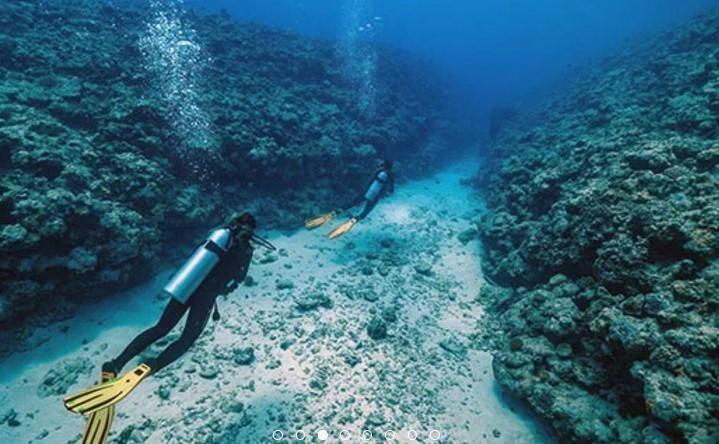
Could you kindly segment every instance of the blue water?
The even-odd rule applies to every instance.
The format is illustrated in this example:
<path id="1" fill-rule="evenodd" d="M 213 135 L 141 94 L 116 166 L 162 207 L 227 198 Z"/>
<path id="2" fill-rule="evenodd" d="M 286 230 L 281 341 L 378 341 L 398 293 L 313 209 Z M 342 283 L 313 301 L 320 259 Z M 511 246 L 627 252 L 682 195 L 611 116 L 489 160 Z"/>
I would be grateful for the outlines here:
<path id="1" fill-rule="evenodd" d="M 187 0 L 187 6 L 212 9 L 224 9 L 237 18 L 293 30 L 303 34 L 335 39 L 342 38 L 348 31 L 348 16 L 357 15 L 359 25 L 375 24 L 359 33 L 360 37 L 411 51 L 433 61 L 447 73 L 456 95 L 473 108 L 485 111 L 496 105 L 508 104 L 521 105 L 541 97 L 547 89 L 570 80 L 577 67 L 608 54 L 617 49 L 626 40 L 659 31 L 701 12 L 719 6 L 719 0 L 465 0 L 267 0 L 263 1 L 233 0 Z"/>

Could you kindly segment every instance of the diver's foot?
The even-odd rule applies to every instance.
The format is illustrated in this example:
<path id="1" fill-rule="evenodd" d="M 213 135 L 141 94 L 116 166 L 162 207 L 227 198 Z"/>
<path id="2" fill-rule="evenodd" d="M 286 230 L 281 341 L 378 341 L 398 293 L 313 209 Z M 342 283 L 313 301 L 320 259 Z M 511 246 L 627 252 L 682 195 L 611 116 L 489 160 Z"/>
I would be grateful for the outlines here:
<path id="1" fill-rule="evenodd" d="M 153 358 L 146 358 L 142 360 L 143 363 L 151 369 L 152 373 L 155 373 L 157 368 L 157 359 Z"/>
<path id="2" fill-rule="evenodd" d="M 119 370 L 113 360 L 106 362 L 102 364 L 101 375 L 101 382 L 105 382 L 115 378 L 119 372 Z"/>

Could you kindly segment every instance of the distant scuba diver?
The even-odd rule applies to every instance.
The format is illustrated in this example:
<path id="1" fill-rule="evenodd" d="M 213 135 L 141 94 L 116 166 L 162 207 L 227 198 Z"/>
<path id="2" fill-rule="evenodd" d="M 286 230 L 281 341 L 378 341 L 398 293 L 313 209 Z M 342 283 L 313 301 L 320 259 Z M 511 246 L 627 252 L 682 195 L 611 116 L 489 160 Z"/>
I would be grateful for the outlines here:
<path id="1" fill-rule="evenodd" d="M 254 234 L 256 222 L 251 213 L 233 214 L 224 226 L 212 231 L 205 242 L 200 246 L 163 288 L 163 292 L 171 297 L 157 324 L 142 332 L 114 359 L 102 364 L 101 384 L 64 398 L 66 409 L 89 416 L 85 434 L 102 434 L 102 428 L 109 429 L 114 411 L 114 404 L 126 397 L 142 380 L 173 362 L 189 349 L 203 331 L 214 307 L 213 319 L 219 319 L 215 299 L 220 295 L 226 295 L 233 291 L 247 275 L 253 252 L 251 241 L 270 249 L 275 249 L 274 245 Z M 188 311 L 185 326 L 179 339 L 170 344 L 154 359 L 149 359 L 122 377 L 116 377 L 126 364 L 150 345 L 168 334 Z M 100 443 L 105 441 L 91 438 L 83 438 L 83 443 Z"/>
<path id="2" fill-rule="evenodd" d="M 363 194 L 359 194 L 350 202 L 341 208 L 306 220 L 305 225 L 307 229 L 313 229 L 321 226 L 332 220 L 337 214 L 345 211 L 364 202 L 365 206 L 361 213 L 355 217 L 351 217 L 349 220 L 333 230 L 328 235 L 328 239 L 334 239 L 346 233 L 359 221 L 365 218 L 370 212 L 381 198 L 394 192 L 394 178 L 391 172 L 393 164 L 391 160 L 384 160 L 382 164 L 374 171 Z"/>

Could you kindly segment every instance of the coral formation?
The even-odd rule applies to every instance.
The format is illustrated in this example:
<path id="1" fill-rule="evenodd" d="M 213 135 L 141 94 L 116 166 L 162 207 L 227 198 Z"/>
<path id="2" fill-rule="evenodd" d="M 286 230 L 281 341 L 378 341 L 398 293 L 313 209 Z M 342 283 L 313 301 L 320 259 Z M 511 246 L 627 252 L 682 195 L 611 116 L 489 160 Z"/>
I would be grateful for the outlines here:
<path id="1" fill-rule="evenodd" d="M 485 246 L 484 270 L 493 282 L 508 289 L 488 287 L 482 294 L 503 329 L 504 340 L 499 342 L 493 369 L 500 384 L 548 421 L 564 442 L 719 443 L 719 205 L 718 158 L 719 75 L 719 14 L 713 13 L 649 42 L 638 43 L 604 63 L 588 69 L 572 88 L 568 88 L 535 113 L 516 118 L 496 136 L 486 172 L 478 178 L 491 212 L 479 223 L 479 234 Z"/>
<path id="2" fill-rule="evenodd" d="M 143 280 L 156 270 L 173 241 L 197 242 L 212 225 L 221 221 L 228 208 L 247 208 L 257 213 L 264 226 L 300 226 L 302 218 L 316 210 L 313 205 L 341 201 L 382 155 L 401 160 L 407 172 L 426 168 L 422 161 L 437 157 L 437 147 L 451 131 L 439 78 L 419 62 L 378 47 L 377 111 L 367 118 L 354 107 L 355 93 L 340 74 L 332 43 L 254 25 L 234 23 L 228 16 L 187 12 L 184 19 L 192 26 L 212 62 L 205 75 L 198 100 L 211 118 L 217 142 L 213 148 L 181 152 L 173 148 L 182 145 L 173 131 L 160 93 L 153 88 L 153 72 L 145 68 L 140 46 L 150 14 L 142 5 L 75 0 L 44 2 L 0 0 L 0 174 L 0 326 L 30 312 L 58 310 L 58 298 L 100 297 L 108 291 Z M 197 183 L 198 170 L 203 170 L 204 183 Z"/>

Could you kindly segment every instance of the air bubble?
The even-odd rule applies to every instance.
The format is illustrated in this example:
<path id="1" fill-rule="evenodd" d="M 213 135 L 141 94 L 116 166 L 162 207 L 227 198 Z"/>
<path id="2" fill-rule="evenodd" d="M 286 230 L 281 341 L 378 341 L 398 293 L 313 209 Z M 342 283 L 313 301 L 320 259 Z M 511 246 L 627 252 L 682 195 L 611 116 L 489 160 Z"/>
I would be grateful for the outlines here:
<path id="1" fill-rule="evenodd" d="M 339 58 L 342 62 L 342 71 L 343 75 L 357 93 L 356 104 L 361 113 L 369 117 L 374 114 L 376 97 L 375 75 L 377 58 L 376 50 L 368 43 L 360 40 L 360 33 L 366 38 L 371 38 L 375 32 L 377 25 L 373 26 L 369 21 L 359 19 L 367 8 L 367 0 L 353 0 L 347 12 L 346 23 L 346 32 L 339 47 L 338 54 Z M 375 15 L 374 20 L 378 22 L 382 18 Z"/>
<path id="2" fill-rule="evenodd" d="M 202 107 L 202 95 L 203 73 L 211 62 L 209 56 L 200 44 L 196 32 L 184 19 L 183 1 L 179 0 L 154 0 L 150 2 L 151 18 L 141 39 L 139 45 L 145 60 L 145 69 L 152 74 L 155 87 L 163 103 L 170 129 L 180 144 L 176 149 L 177 157 L 180 161 L 189 162 L 185 167 L 201 176 L 208 174 L 198 171 L 205 166 L 192 159 L 205 157 L 185 154 L 186 150 L 215 150 L 218 144 L 216 135 L 213 130 L 212 119 Z"/>

